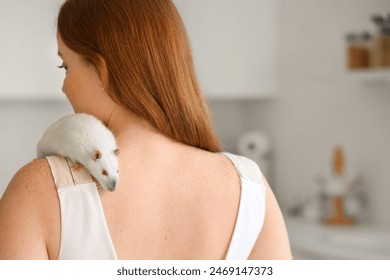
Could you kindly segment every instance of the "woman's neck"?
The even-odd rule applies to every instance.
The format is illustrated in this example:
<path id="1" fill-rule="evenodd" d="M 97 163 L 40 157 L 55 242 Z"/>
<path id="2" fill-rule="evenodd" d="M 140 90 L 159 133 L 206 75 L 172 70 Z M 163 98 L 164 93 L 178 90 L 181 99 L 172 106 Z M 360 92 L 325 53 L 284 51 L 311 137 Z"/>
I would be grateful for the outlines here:
<path id="1" fill-rule="evenodd" d="M 148 123 L 147 121 L 139 117 L 133 113 L 117 105 L 113 110 L 109 118 L 107 123 L 107 127 L 112 131 L 116 139 L 119 148 L 132 147 L 142 147 L 149 146 L 152 144 L 173 143 L 175 141 L 166 136 L 162 134 Z"/>

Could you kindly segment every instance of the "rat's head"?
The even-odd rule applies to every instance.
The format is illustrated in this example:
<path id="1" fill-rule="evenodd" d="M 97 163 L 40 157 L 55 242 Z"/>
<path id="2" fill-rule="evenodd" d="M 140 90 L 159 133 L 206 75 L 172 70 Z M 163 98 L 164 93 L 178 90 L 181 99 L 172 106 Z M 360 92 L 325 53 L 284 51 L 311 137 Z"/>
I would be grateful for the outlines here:
<path id="1" fill-rule="evenodd" d="M 99 182 L 103 188 L 109 191 L 114 191 L 119 183 L 119 170 L 118 161 L 119 149 L 114 149 L 116 150 L 111 150 L 104 152 L 97 150 L 91 154 L 92 160 L 91 167 L 90 165 L 89 169 L 91 173 Z"/>

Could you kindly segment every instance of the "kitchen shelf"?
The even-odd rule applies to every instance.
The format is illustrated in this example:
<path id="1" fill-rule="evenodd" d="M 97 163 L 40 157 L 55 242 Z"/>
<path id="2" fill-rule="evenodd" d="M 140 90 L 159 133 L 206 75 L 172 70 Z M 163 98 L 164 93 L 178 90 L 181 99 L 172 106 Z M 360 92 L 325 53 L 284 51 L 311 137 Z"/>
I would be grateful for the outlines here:
<path id="1" fill-rule="evenodd" d="M 357 80 L 363 84 L 365 85 L 372 86 L 385 86 L 390 87 L 390 69 L 374 69 L 370 70 L 353 70 L 348 72 L 351 77 L 355 80 Z"/>

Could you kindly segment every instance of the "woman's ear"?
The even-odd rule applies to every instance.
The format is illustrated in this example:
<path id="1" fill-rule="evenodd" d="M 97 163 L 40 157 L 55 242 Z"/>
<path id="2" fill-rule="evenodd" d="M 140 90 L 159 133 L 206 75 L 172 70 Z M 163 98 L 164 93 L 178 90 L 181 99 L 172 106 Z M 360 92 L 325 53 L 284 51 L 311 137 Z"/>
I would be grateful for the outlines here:
<path id="1" fill-rule="evenodd" d="M 98 66 L 97 64 L 98 69 L 97 69 L 99 77 L 102 83 L 102 87 L 106 93 L 108 93 L 110 89 L 110 84 L 108 70 L 107 65 L 104 59 L 101 55 L 98 55 Z"/>

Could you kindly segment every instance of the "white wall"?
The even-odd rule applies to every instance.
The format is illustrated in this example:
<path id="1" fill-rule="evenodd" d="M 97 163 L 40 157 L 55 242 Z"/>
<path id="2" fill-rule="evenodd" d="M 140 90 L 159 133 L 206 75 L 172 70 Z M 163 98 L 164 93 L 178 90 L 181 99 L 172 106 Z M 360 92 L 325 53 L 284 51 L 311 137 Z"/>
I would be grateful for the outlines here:
<path id="1" fill-rule="evenodd" d="M 10 98 L 15 99 L 34 98 L 37 96 L 49 98 L 56 98 L 53 92 L 59 95 L 63 76 L 63 71 L 56 71 L 56 66 L 61 64 L 61 61 L 57 55 L 56 32 L 56 21 L 59 8 L 63 0 L 36 0 L 32 1 L 28 0 L 0 0 L 0 80 L 1 98 Z"/>
<path id="2" fill-rule="evenodd" d="M 32 160 L 36 157 L 36 145 L 46 128 L 52 123 L 62 116 L 72 113 L 72 109 L 67 102 L 57 101 L 8 101 L 0 100 L 0 131 L 1 135 L 0 142 L 0 153 L 1 157 L 0 164 L 0 197 L 14 174 L 18 169 Z"/>

